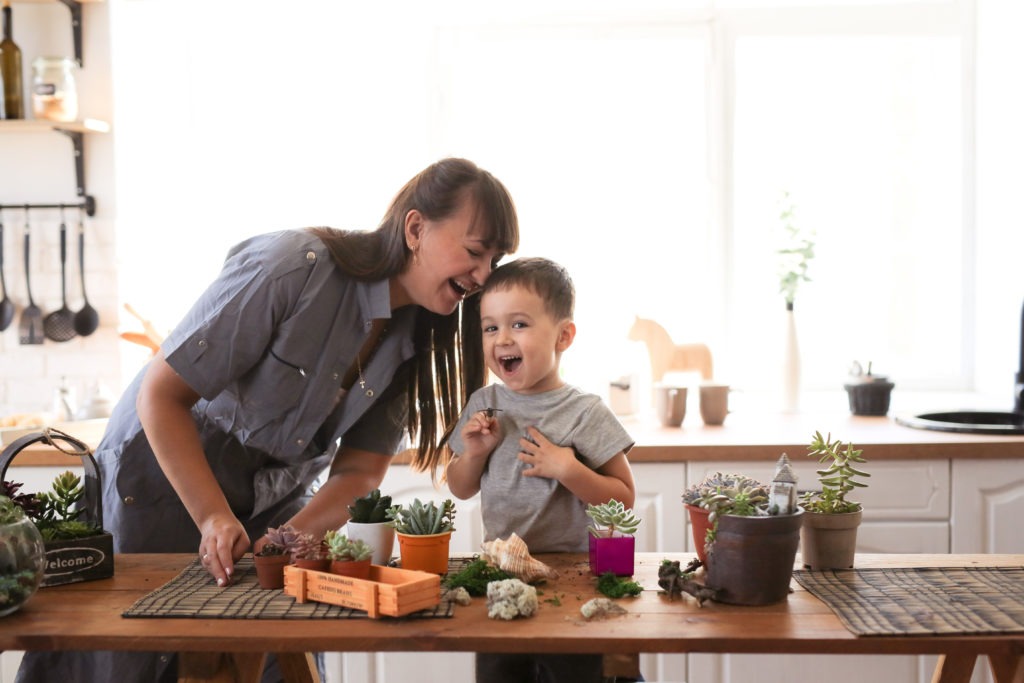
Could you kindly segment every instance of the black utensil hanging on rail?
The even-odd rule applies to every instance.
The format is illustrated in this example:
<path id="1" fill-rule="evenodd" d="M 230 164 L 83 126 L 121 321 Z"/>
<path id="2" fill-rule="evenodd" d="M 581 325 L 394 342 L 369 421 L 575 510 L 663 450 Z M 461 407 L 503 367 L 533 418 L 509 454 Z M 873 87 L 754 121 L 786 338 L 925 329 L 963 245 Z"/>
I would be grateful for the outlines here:
<path id="1" fill-rule="evenodd" d="M 85 244 L 84 234 L 85 230 L 84 220 L 80 209 L 78 228 L 78 251 L 83 307 L 74 314 L 74 329 L 80 336 L 87 336 L 96 331 L 99 323 L 99 318 L 97 310 L 89 304 L 86 293 L 85 280 L 84 250 Z"/>
<path id="2" fill-rule="evenodd" d="M 52 341 L 61 342 L 68 341 L 77 336 L 74 326 L 74 314 L 67 305 L 66 284 L 67 229 L 62 207 L 61 212 L 60 235 L 61 278 L 62 296 L 62 307 L 46 316 L 43 322 L 45 336 Z"/>
<path id="3" fill-rule="evenodd" d="M 24 245 L 24 252 L 26 287 L 29 305 L 22 310 L 19 325 L 19 343 L 25 345 L 44 344 L 43 324 L 41 309 L 35 305 L 31 292 L 30 275 L 31 270 L 30 263 L 30 235 L 29 212 L 26 207 L 25 212 Z"/>
<path id="4" fill-rule="evenodd" d="M 4 273 L 4 230 L 3 226 L 2 213 L 0 213 L 0 292 L 4 296 L 0 302 L 0 332 L 6 330 L 10 325 L 13 319 L 15 311 L 15 306 L 12 300 L 8 297 Z"/>

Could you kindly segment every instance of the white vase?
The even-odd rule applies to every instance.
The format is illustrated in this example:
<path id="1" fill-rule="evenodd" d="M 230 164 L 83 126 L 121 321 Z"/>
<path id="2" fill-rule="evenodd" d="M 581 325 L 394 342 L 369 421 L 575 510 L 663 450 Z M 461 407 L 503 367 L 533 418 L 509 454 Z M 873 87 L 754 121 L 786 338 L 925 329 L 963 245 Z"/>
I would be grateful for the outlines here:
<path id="1" fill-rule="evenodd" d="M 781 390 L 782 412 L 787 413 L 799 413 L 800 378 L 801 374 L 800 357 L 795 316 L 792 305 L 787 303 L 784 338 L 782 365 Z"/>
<path id="2" fill-rule="evenodd" d="M 373 549 L 372 564 L 387 566 L 392 556 L 395 533 L 395 529 L 386 523 L 360 523 L 349 521 L 347 525 L 348 538 L 354 540 L 363 540 Z"/>

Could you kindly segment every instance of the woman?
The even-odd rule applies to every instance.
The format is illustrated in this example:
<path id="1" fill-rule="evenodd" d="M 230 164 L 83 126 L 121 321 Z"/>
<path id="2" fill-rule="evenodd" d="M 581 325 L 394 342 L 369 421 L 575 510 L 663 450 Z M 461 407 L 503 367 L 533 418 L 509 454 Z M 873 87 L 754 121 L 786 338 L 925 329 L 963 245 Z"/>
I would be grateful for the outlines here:
<path id="1" fill-rule="evenodd" d="M 105 527 L 114 534 L 115 552 L 195 552 L 220 586 L 229 584 L 235 563 L 269 527 L 288 522 L 317 535 L 347 522 L 346 505 L 379 485 L 406 432 L 418 442 L 413 467 L 433 472 L 439 460 L 438 437 L 485 378 L 475 295 L 501 257 L 519 246 L 516 208 L 502 183 L 466 159 L 444 159 L 423 170 L 399 191 L 376 231 L 355 232 L 321 228 L 257 236 L 233 248 L 220 274 L 121 397 L 96 454 L 102 477 Z M 128 672 L 120 655 L 116 664 L 120 680 L 157 680 L 171 671 L 153 654 Z M 27 655 L 18 679 L 27 681 L 35 663 L 41 680 L 57 680 L 55 655 Z M 68 665 L 64 681 L 101 679 Z M 327 469 L 327 479 L 310 498 L 307 489 Z"/>

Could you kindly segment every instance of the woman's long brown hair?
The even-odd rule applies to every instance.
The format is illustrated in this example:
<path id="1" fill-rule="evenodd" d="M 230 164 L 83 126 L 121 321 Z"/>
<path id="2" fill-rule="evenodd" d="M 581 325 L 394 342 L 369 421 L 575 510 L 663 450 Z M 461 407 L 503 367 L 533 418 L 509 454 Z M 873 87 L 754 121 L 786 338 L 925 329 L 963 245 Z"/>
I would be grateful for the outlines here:
<path id="1" fill-rule="evenodd" d="M 358 280 L 373 281 L 389 278 L 402 272 L 408 267 L 412 254 L 405 241 L 404 226 L 406 213 L 414 208 L 429 220 L 440 220 L 454 214 L 467 194 L 476 206 L 476 221 L 488 247 L 503 253 L 512 253 L 518 248 L 519 236 L 516 210 L 508 191 L 494 176 L 465 159 L 447 158 L 432 164 L 413 178 L 396 194 L 379 226 L 370 232 L 316 228 L 311 229 L 324 243 L 341 269 Z M 443 443 L 472 392 L 484 385 L 486 375 L 479 318 L 479 296 L 470 296 L 452 314 L 442 316 L 421 308 L 418 312 L 413 341 L 417 353 L 409 360 L 408 409 L 407 427 L 410 438 L 418 444 L 412 465 L 416 471 L 428 471 L 435 480 L 437 468 L 448 464 Z"/>

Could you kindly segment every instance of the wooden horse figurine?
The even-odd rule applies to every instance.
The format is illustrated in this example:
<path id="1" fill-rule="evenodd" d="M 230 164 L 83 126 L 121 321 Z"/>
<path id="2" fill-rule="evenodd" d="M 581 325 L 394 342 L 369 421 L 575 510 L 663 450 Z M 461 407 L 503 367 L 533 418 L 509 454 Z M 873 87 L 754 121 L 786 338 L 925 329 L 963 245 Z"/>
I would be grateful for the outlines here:
<path id="1" fill-rule="evenodd" d="M 646 345 L 650 359 L 652 382 L 660 382 L 669 371 L 699 371 L 703 380 L 710 380 L 712 376 L 712 357 L 709 347 L 703 343 L 676 344 L 665 329 L 658 323 L 653 320 L 636 317 L 628 335 L 631 341 L 643 341 Z"/>

